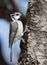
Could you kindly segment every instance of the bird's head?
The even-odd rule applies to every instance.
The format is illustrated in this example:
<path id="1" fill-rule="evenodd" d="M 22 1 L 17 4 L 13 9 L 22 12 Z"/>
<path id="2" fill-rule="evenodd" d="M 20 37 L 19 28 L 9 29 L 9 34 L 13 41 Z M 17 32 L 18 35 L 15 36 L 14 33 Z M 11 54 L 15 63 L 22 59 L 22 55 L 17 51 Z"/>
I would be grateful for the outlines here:
<path id="1" fill-rule="evenodd" d="M 15 21 L 13 20 L 18 20 L 20 18 L 21 14 L 22 13 L 16 12 L 12 14 L 10 14 L 12 20 Z"/>

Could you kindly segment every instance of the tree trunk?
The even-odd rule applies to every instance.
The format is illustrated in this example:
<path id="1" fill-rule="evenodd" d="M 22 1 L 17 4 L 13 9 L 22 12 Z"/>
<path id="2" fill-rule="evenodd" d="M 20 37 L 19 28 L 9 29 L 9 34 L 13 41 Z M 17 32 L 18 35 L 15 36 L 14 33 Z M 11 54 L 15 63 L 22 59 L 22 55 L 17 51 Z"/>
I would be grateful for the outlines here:
<path id="1" fill-rule="evenodd" d="M 47 64 L 47 0 L 29 0 L 29 3 L 28 3 L 28 10 L 27 10 L 27 15 L 26 18 L 27 18 L 27 23 L 26 23 L 26 26 L 29 31 L 28 35 L 27 32 L 26 33 L 27 35 L 24 34 L 24 39 L 26 39 L 26 43 L 21 42 L 22 44 L 21 44 L 21 50 L 23 51 L 21 52 L 21 56 L 20 56 L 19 65 L 46 65 Z M 26 29 L 26 28 L 25 28 Z M 27 38 L 27 39 L 26 38 Z"/>

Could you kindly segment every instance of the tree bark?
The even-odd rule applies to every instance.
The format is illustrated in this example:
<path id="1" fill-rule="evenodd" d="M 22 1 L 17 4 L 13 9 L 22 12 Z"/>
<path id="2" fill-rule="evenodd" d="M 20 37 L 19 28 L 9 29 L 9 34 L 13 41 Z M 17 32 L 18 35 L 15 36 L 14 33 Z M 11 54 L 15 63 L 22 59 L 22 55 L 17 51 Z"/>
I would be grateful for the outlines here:
<path id="1" fill-rule="evenodd" d="M 27 14 L 26 19 L 27 17 L 27 21 L 26 25 L 28 29 L 30 32 L 29 31 L 28 35 L 26 31 L 27 36 L 29 36 L 27 37 L 28 39 L 25 38 L 26 36 L 24 34 L 24 40 L 25 39 L 27 40 L 26 43 L 20 42 L 22 43 L 21 46 L 21 51 L 22 49 L 21 53 L 21 57 L 19 57 L 23 59 L 20 59 L 19 63 L 21 64 L 19 65 L 46 65 L 47 63 L 47 0 L 29 0 Z M 25 29 L 26 29 L 26 28 L 25 27 Z"/>

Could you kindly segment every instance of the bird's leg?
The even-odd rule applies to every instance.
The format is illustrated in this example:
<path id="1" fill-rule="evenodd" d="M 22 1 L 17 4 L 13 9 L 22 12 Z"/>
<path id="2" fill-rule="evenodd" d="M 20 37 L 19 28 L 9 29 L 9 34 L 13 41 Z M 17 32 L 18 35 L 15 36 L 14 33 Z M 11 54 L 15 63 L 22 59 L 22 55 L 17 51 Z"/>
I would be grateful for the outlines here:
<path id="1" fill-rule="evenodd" d="M 25 25 L 25 29 L 23 33 L 24 34 L 26 32 L 30 32 L 29 28 L 28 30 L 29 26 L 27 25 Z"/>
<path id="2" fill-rule="evenodd" d="M 23 37 L 20 38 L 22 41 L 23 42 L 25 43 L 25 41 Z"/>

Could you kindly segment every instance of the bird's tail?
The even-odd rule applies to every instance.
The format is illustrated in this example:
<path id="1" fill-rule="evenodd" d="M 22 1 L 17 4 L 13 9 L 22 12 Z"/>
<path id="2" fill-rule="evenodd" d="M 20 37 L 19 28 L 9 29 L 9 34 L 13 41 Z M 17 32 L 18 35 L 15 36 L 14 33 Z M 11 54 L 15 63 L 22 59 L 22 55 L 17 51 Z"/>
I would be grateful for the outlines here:
<path id="1" fill-rule="evenodd" d="M 11 44 L 10 53 L 10 60 L 12 63 L 12 46 Z"/>

